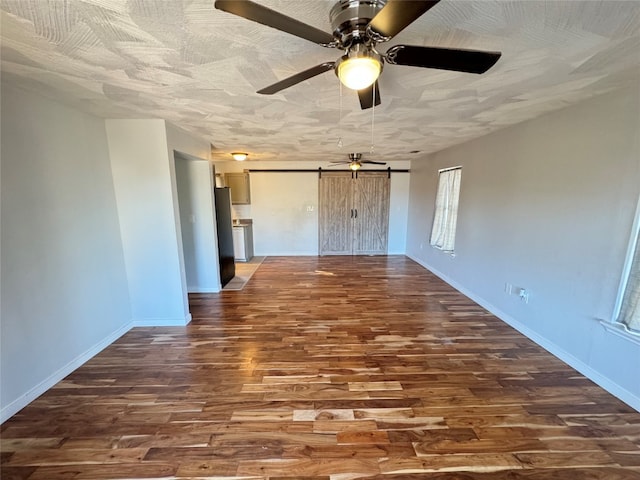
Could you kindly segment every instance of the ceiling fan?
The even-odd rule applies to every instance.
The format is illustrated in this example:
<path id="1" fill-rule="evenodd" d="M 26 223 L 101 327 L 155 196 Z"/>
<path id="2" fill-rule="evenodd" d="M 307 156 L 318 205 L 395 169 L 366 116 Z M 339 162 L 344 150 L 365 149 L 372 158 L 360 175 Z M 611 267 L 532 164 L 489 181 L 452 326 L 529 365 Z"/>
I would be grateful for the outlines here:
<path id="1" fill-rule="evenodd" d="M 362 159 L 362 153 L 349 153 L 348 155 L 349 161 L 342 161 L 332 162 L 329 166 L 334 166 L 338 165 L 347 164 L 351 170 L 355 171 L 361 168 L 363 164 L 387 165 L 386 163 L 377 161 Z"/>
<path id="2" fill-rule="evenodd" d="M 385 63 L 399 65 L 448 70 L 480 74 L 485 72 L 494 65 L 501 56 L 501 52 L 493 52 L 408 45 L 395 45 L 382 54 L 376 49 L 379 43 L 387 42 L 440 1 L 438 0 L 340 0 L 330 9 L 329 20 L 334 33 L 330 34 L 249 0 L 215 0 L 215 8 L 282 31 L 326 47 L 344 50 L 345 54 L 337 60 L 323 63 L 261 89 L 257 93 L 270 95 L 333 69 L 345 87 L 357 90 L 362 110 L 380 104 L 380 94 L 377 80 Z"/>

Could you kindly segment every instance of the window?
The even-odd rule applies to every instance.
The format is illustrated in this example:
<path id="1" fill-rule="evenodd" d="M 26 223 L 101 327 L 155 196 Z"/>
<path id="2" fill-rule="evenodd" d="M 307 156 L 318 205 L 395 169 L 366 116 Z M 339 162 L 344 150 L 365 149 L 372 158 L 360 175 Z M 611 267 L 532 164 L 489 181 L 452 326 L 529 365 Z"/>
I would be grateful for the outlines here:
<path id="1" fill-rule="evenodd" d="M 640 333 L 640 237 L 640 232 L 637 231 L 635 241 L 635 252 L 632 259 L 629 273 L 626 281 L 625 292 L 623 297 L 618 321 L 624 324 L 627 328 L 635 333 Z"/>
<path id="2" fill-rule="evenodd" d="M 454 250 L 461 175 L 461 167 L 440 170 L 435 206 L 435 211 L 430 241 L 430 245 L 447 252 L 453 252 Z"/>

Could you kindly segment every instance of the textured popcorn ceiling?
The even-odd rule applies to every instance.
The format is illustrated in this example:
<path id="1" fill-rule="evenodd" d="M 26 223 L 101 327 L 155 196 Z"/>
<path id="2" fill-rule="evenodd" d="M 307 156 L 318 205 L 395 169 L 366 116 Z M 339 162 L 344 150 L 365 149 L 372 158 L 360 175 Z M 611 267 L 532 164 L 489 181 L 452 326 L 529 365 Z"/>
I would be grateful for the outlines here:
<path id="1" fill-rule="evenodd" d="M 361 112 L 356 93 L 342 88 L 331 71 L 272 96 L 257 95 L 256 90 L 322 62 L 336 60 L 341 53 L 214 9 L 212 0 L 1 0 L 2 78 L 104 117 L 163 118 L 209 140 L 221 155 L 236 150 L 249 151 L 252 159 L 305 160 L 328 160 L 345 157 L 348 151 L 370 151 L 373 130 L 374 155 L 368 157 L 388 160 L 420 157 L 411 151 L 433 152 L 623 86 L 640 86 L 640 1 L 473 1 L 443 0 L 390 42 L 379 46 L 382 52 L 395 43 L 503 51 L 503 56 L 487 74 L 479 75 L 386 65 L 380 81 L 382 106 Z M 322 0 L 264 0 L 259 3 L 329 32 L 328 12 L 334 2 Z"/>

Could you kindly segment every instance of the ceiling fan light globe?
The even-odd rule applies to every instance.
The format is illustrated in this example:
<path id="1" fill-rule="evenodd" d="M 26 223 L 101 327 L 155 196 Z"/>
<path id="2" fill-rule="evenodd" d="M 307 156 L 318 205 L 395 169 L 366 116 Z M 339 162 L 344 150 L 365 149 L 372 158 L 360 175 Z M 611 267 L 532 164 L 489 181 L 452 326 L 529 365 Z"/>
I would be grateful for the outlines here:
<path id="1" fill-rule="evenodd" d="M 356 171 L 361 168 L 361 164 L 358 162 L 352 162 L 349 166 L 349 167 L 352 171 Z"/>
<path id="2" fill-rule="evenodd" d="M 357 57 L 350 57 L 342 60 L 337 67 L 337 74 L 343 85 L 352 90 L 360 90 L 371 86 L 378 78 L 382 69 L 382 63 L 374 57 L 362 56 Z"/>

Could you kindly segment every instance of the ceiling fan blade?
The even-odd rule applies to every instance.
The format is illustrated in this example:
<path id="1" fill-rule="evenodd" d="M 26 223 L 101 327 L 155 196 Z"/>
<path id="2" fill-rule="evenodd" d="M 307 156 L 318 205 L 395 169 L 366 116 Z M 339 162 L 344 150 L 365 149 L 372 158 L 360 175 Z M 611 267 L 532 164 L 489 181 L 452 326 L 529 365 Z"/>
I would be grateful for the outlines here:
<path id="1" fill-rule="evenodd" d="M 256 93 L 270 95 L 297 84 L 327 71 L 334 69 L 335 65 L 335 62 L 326 62 L 287 78 L 262 89 Z"/>
<path id="2" fill-rule="evenodd" d="M 375 81 L 370 87 L 358 91 L 358 95 L 361 107 L 362 110 L 370 108 L 374 105 L 374 97 L 375 99 L 375 106 L 378 106 L 381 102 L 378 81 Z"/>
<path id="3" fill-rule="evenodd" d="M 457 49 L 402 45 L 397 45 L 389 49 L 385 55 L 385 60 L 392 64 L 438 69 L 480 74 L 485 72 L 494 65 L 501 56 L 501 52 L 492 52 L 471 50 Z"/>
<path id="4" fill-rule="evenodd" d="M 328 46 L 334 42 L 334 37 L 330 34 L 292 18 L 267 8 L 263 6 L 248 0 L 216 0 L 214 4 L 215 8 L 244 18 L 276 29 L 310 41 L 324 46 Z"/>
<path id="5" fill-rule="evenodd" d="M 382 162 L 369 160 L 362 160 L 361 163 L 373 164 L 380 165 L 386 165 L 386 162 Z"/>
<path id="6" fill-rule="evenodd" d="M 368 30 L 384 38 L 376 41 L 385 41 L 390 39 L 396 35 L 427 11 L 439 2 L 439 0 L 389 0 L 386 4 L 375 16 L 370 22 L 368 26 Z"/>

